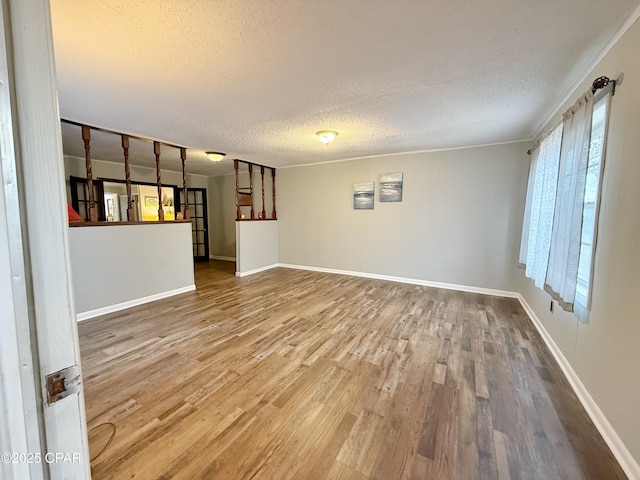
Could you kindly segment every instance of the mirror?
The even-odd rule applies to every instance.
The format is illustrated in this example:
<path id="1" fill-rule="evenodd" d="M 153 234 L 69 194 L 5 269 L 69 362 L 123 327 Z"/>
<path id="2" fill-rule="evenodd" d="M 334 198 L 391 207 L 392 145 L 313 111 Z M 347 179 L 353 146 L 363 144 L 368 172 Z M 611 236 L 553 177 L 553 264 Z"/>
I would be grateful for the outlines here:
<path id="1" fill-rule="evenodd" d="M 175 202 L 175 187 L 162 186 L 162 199 L 158 199 L 158 193 L 157 186 L 133 182 L 131 182 L 131 189 L 134 217 L 131 221 L 158 221 L 158 207 L 160 203 L 164 212 L 164 217 L 165 221 L 174 221 L 176 209 Z M 112 222 L 127 221 L 127 201 L 126 184 L 118 181 L 103 181 L 104 201 L 104 208 L 106 220 Z"/>

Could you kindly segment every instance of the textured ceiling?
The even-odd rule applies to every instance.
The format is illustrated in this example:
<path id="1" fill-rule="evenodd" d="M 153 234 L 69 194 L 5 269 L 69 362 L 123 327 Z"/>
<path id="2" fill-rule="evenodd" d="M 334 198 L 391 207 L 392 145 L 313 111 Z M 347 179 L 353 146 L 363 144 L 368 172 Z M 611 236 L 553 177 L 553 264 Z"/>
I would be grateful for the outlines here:
<path id="1" fill-rule="evenodd" d="M 208 162 L 201 150 L 224 151 L 231 157 L 277 167 L 376 155 L 487 144 L 530 139 L 557 106 L 639 4 L 640 0 L 618 0 L 611 2 L 576 0 L 515 1 L 511 0 L 453 0 L 446 2 L 419 0 L 189 0 L 121 1 L 51 0 L 51 6 L 61 117 L 71 120 L 190 147 L 189 171 L 209 175 L 230 172 L 230 161 Z M 67 128 L 63 139 L 66 153 L 83 156 L 81 139 Z M 114 135 L 113 148 L 103 145 L 94 157 L 122 161 L 119 138 Z M 338 130 L 338 138 L 326 147 L 313 134 L 322 129 Z M 146 154 L 132 159 L 136 164 L 151 161 L 152 146 Z M 614 77 L 620 72 L 597 72 Z"/>

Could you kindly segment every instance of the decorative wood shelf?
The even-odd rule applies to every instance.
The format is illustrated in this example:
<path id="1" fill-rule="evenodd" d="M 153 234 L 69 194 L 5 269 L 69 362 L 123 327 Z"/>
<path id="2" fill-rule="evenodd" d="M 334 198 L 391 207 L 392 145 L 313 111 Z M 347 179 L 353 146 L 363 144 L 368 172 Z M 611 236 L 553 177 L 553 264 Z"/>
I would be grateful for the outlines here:
<path id="1" fill-rule="evenodd" d="M 237 222 L 242 222 L 261 221 L 277 221 L 277 219 L 275 218 L 252 218 L 254 219 L 248 218 L 242 218 L 240 219 L 236 219 Z"/>
<path id="2" fill-rule="evenodd" d="M 242 192 L 238 192 L 237 195 L 237 206 L 252 206 L 252 194 L 250 193 Z"/>
<path id="3" fill-rule="evenodd" d="M 69 222 L 69 227 L 94 227 L 115 226 L 138 225 L 146 225 L 159 224 L 166 225 L 182 223 L 191 223 L 191 220 L 169 220 L 165 221 L 132 221 L 110 222 L 106 221 L 96 222 Z"/>

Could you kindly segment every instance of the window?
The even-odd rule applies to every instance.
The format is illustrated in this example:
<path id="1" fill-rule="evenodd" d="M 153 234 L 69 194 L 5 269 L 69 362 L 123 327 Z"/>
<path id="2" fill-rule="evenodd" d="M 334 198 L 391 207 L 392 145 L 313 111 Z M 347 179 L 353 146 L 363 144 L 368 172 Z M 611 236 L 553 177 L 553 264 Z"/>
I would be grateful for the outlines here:
<path id="1" fill-rule="evenodd" d="M 595 245 L 596 241 L 599 200 L 604 162 L 604 156 L 609 95 L 607 95 L 594 105 L 592 120 L 591 138 L 585 188 L 583 211 L 583 219 L 575 303 L 585 310 L 590 309 L 590 291 L 592 275 Z"/>
<path id="2" fill-rule="evenodd" d="M 551 131 L 534 147 L 529 180 L 521 246 L 520 261 L 526 265 L 526 276 L 533 279 L 536 286 L 549 292 L 565 310 L 574 311 L 580 319 L 586 319 L 590 308 L 590 296 L 593 273 L 594 253 L 597 241 L 598 212 L 606 143 L 607 121 L 610 97 L 609 91 L 603 91 L 596 100 L 590 92 L 580 98 L 576 104 L 564 114 L 562 124 Z"/>

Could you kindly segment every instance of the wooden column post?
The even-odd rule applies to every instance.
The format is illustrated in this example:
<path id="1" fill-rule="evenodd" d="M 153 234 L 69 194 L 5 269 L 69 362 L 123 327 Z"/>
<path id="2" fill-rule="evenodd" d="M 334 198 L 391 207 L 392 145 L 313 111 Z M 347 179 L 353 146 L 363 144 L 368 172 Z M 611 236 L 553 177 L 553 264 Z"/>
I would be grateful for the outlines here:
<path id="1" fill-rule="evenodd" d="M 133 202 L 131 190 L 130 166 L 129 159 L 129 136 L 124 134 L 121 136 L 123 152 L 124 152 L 125 170 L 125 179 L 127 199 L 127 221 L 134 221 Z"/>
<path id="2" fill-rule="evenodd" d="M 90 127 L 83 125 L 82 127 L 82 136 L 84 144 L 86 169 L 88 193 L 89 219 L 92 222 L 98 222 L 98 217 L 93 187 L 92 166 L 90 151 Z"/>
<path id="3" fill-rule="evenodd" d="M 250 218 L 253 219 L 255 218 L 254 206 L 253 205 L 253 164 L 249 163 L 249 179 L 250 181 L 249 188 L 251 196 L 251 203 Z"/>
<path id="4" fill-rule="evenodd" d="M 273 203 L 272 218 L 275 219 L 277 218 L 276 211 L 276 184 L 275 180 L 276 176 L 276 169 L 272 167 L 272 191 Z"/>
<path id="5" fill-rule="evenodd" d="M 164 212 L 162 206 L 162 186 L 161 182 L 160 161 L 160 143 L 154 140 L 154 152 L 156 160 L 157 189 L 158 193 L 158 220 L 162 223 L 164 220 Z"/>
<path id="6" fill-rule="evenodd" d="M 235 177 L 236 189 L 236 218 L 237 220 L 241 220 L 241 212 L 239 198 L 239 174 L 238 170 L 239 168 L 239 164 L 237 159 L 235 159 L 234 162 Z"/>
<path id="7" fill-rule="evenodd" d="M 264 176 L 265 168 L 266 167 L 262 166 L 260 168 L 261 172 L 262 188 L 262 209 L 261 213 L 262 219 L 266 219 L 265 200 L 265 185 Z"/>
<path id="8" fill-rule="evenodd" d="M 182 147 L 181 146 L 180 151 L 182 166 L 183 188 L 184 203 L 183 210 L 183 219 L 187 220 L 190 219 L 190 214 L 188 204 L 187 174 L 186 173 L 186 148 Z"/>

